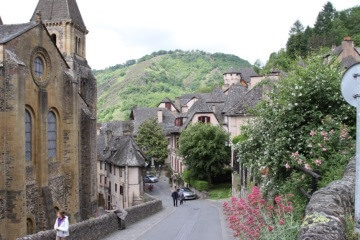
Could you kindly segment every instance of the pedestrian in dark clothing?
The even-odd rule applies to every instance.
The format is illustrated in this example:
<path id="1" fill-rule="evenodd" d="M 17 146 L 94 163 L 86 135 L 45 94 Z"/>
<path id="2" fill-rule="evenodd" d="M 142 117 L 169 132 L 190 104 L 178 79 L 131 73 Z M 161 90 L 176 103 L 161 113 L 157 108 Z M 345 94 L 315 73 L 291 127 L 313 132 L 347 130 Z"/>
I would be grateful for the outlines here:
<path id="1" fill-rule="evenodd" d="M 177 204 L 179 196 L 177 190 L 174 190 L 174 192 L 172 192 L 171 197 L 173 198 L 174 208 L 176 206 L 177 208 Z"/>
<path id="2" fill-rule="evenodd" d="M 180 205 L 182 205 L 185 199 L 185 198 L 183 190 L 180 190 L 178 194 L 179 195 Z"/>

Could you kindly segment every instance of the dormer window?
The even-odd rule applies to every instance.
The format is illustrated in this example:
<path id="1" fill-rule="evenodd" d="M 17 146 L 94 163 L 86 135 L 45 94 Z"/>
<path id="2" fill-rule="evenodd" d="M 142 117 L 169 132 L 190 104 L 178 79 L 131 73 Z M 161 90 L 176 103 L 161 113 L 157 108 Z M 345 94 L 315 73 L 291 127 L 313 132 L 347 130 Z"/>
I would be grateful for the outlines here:
<path id="1" fill-rule="evenodd" d="M 208 116 L 199 116 L 198 118 L 198 122 L 201 123 L 210 123 L 210 117 Z"/>
<path id="2" fill-rule="evenodd" d="M 172 107 L 171 103 L 167 102 L 166 104 L 165 102 L 165 108 L 169 110 L 171 110 L 171 105 Z"/>
<path id="3" fill-rule="evenodd" d="M 180 126 L 178 127 L 183 126 L 183 118 L 176 118 L 175 121 L 175 126 Z"/>

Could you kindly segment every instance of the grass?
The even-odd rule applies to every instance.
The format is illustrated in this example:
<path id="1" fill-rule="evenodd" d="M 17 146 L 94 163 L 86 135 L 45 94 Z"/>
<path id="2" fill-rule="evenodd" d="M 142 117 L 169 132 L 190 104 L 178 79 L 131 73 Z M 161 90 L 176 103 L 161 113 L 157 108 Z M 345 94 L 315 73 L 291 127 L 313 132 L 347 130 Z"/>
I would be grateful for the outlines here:
<path id="1" fill-rule="evenodd" d="M 231 183 L 223 183 L 221 184 L 217 184 L 212 186 L 209 192 L 209 198 L 215 200 L 226 199 L 231 197 Z"/>

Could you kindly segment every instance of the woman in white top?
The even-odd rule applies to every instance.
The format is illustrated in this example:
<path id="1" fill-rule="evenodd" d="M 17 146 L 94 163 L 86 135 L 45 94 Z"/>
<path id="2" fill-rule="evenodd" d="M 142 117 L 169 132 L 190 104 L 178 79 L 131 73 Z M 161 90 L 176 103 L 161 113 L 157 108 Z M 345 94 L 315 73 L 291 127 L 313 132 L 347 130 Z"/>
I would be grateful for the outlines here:
<path id="1" fill-rule="evenodd" d="M 57 214 L 57 219 L 54 225 L 54 229 L 57 231 L 56 236 L 56 240 L 66 240 L 69 235 L 69 221 L 67 216 L 66 216 L 64 211 L 59 211 Z"/>

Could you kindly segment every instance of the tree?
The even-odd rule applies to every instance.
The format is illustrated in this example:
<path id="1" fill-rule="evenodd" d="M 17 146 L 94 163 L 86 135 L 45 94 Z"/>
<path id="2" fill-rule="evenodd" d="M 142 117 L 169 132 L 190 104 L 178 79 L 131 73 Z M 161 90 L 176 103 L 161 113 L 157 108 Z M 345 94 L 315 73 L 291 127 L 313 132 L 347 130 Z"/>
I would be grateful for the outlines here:
<path id="1" fill-rule="evenodd" d="M 263 67 L 263 65 L 260 59 L 257 59 L 254 64 L 253 67 L 254 71 L 259 74 Z"/>
<path id="2" fill-rule="evenodd" d="M 298 20 L 297 19 L 291 28 L 289 34 L 291 35 L 301 33 L 304 31 L 304 27 L 300 21 Z"/>
<path id="3" fill-rule="evenodd" d="M 136 142 L 149 158 L 151 158 L 155 160 L 157 164 L 163 164 L 165 160 L 168 156 L 168 143 L 163 132 L 162 127 L 158 124 L 156 119 L 149 119 L 140 125 L 138 133 L 135 139 Z"/>
<path id="4" fill-rule="evenodd" d="M 179 149 L 179 154 L 184 157 L 186 166 L 192 173 L 196 179 L 207 180 L 210 184 L 215 175 L 222 173 L 224 167 L 230 164 L 230 149 L 226 144 L 229 140 L 229 134 L 224 131 L 220 126 L 213 126 L 209 124 L 199 123 L 190 126 L 182 132 L 179 141 L 180 146 Z"/>
<path id="5" fill-rule="evenodd" d="M 336 15 L 336 11 L 331 2 L 327 2 L 324 6 L 322 11 L 319 12 L 314 28 L 315 32 L 318 34 L 323 34 L 330 33 L 332 26 L 332 22 L 334 19 Z"/>

